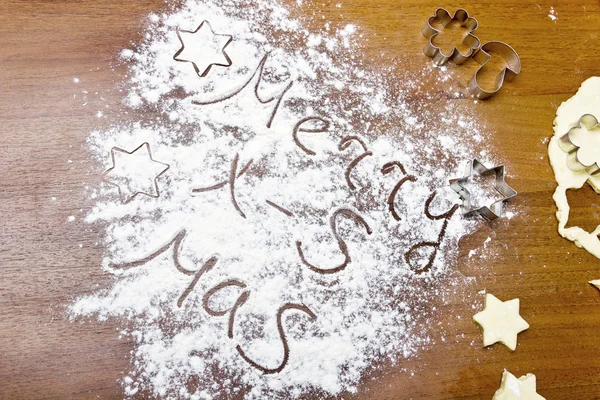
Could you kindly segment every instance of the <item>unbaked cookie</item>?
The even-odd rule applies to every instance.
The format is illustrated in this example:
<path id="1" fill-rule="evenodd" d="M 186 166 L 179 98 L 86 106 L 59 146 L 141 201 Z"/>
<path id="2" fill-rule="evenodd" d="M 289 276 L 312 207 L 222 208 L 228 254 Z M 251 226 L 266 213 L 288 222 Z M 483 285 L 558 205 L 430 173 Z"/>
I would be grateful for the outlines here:
<path id="1" fill-rule="evenodd" d="M 488 346 L 498 342 L 505 344 L 512 351 L 516 350 L 517 340 L 517 334 L 529 328 L 529 324 L 519 315 L 519 298 L 503 302 L 490 293 L 486 294 L 484 310 L 476 314 L 473 318 L 483 329 L 483 337 L 484 346 Z"/>
<path id="2" fill-rule="evenodd" d="M 537 393 L 536 386 L 536 376 L 530 373 L 517 379 L 515 376 L 506 370 L 504 370 L 502 377 L 500 388 L 496 392 L 491 400 L 545 400 L 545 398 Z"/>

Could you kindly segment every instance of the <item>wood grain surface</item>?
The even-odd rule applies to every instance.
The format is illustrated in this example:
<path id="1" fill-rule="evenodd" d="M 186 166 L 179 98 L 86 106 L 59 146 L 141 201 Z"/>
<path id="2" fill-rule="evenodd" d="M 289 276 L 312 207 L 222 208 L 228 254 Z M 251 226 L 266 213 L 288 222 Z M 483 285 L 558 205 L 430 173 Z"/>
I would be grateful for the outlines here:
<path id="1" fill-rule="evenodd" d="M 356 395 L 344 395 L 343 399 L 491 399 L 505 367 L 518 376 L 530 372 L 538 375 L 538 392 L 548 399 L 600 399 L 600 293 L 586 282 L 600 278 L 600 261 L 557 235 L 552 194 L 556 185 L 548 162 L 545 138 L 552 134 L 552 121 L 560 103 L 573 95 L 584 80 L 600 73 L 600 5 L 598 0 L 488 0 L 441 3 L 418 0 L 323 0 L 315 3 L 305 0 L 302 7 L 295 6 L 294 14 L 317 13 L 339 25 L 358 24 L 369 37 L 363 54 L 368 64 L 394 67 L 399 80 L 406 71 L 418 72 L 432 62 L 421 53 L 425 40 L 419 33 L 423 22 L 438 7 L 465 8 L 480 21 L 478 35 L 482 41 L 501 40 L 511 44 L 521 55 L 523 72 L 495 98 L 477 105 L 479 116 L 491 132 L 497 158 L 506 162 L 511 185 L 520 193 L 510 205 L 519 214 L 511 220 L 485 225 L 461 243 L 458 269 L 465 275 L 477 278 L 464 295 L 440 311 L 444 338 L 414 358 L 368 373 Z M 130 368 L 131 342 L 118 339 L 118 330 L 126 321 L 69 321 L 64 310 L 73 298 L 107 285 L 112 279 L 100 270 L 102 250 L 97 243 L 100 233 L 81 221 L 91 203 L 84 194 L 84 187 L 99 178 L 91 173 L 91 161 L 84 144 L 90 130 L 103 125 L 94 112 L 117 113 L 122 95 L 118 89 L 127 69 L 116 62 L 118 51 L 141 39 L 147 14 L 168 9 L 162 1 L 90 0 L 70 1 L 0 0 L 0 399 L 115 399 L 123 397 L 118 381 Z M 521 298 L 521 313 L 532 327 L 520 335 L 516 353 L 500 345 L 482 349 L 480 328 L 471 320 L 473 300 L 482 301 L 482 288 L 505 299 Z M 588 228 L 600 223 L 597 195 L 588 187 L 569 195 L 574 205 L 572 222 Z M 471 61 L 459 67 L 449 66 L 455 86 L 460 93 L 477 65 Z M 468 257 L 469 249 L 480 249 L 476 256 Z M 558 20 L 547 17 L 553 7 Z M 438 87 L 441 94 L 448 92 L 448 86 Z M 88 91 L 84 108 L 82 88 Z M 458 95 L 457 102 L 473 102 Z M 485 239 L 494 238 L 484 250 Z M 76 86 L 72 77 L 82 80 Z"/>

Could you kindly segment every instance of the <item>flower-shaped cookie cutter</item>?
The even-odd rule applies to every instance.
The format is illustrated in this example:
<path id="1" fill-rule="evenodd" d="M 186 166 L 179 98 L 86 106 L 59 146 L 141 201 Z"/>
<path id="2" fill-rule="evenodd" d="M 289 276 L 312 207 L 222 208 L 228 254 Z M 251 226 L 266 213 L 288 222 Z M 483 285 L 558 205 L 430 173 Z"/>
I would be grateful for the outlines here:
<path id="1" fill-rule="evenodd" d="M 586 171 L 593 176 L 600 172 L 600 124 L 595 116 L 590 114 L 584 114 L 579 120 L 577 125 L 571 128 L 566 134 L 562 136 L 558 142 L 560 148 L 567 153 L 567 166 L 574 171 Z"/>
<path id="2" fill-rule="evenodd" d="M 492 168 L 488 168 L 476 159 L 475 159 L 467 165 L 464 177 L 450 180 L 450 188 L 456 192 L 460 197 L 462 201 L 461 211 L 465 215 L 479 214 L 488 221 L 493 220 L 502 216 L 503 210 L 503 203 L 507 200 L 517 195 L 517 192 L 505 182 L 505 169 L 504 165 L 497 166 Z M 485 206 L 478 208 L 473 208 L 471 202 L 471 195 L 465 186 L 470 178 L 474 175 L 475 172 L 482 176 L 495 174 L 495 188 L 503 197 L 489 206 Z"/>
<path id="3" fill-rule="evenodd" d="M 452 17 L 449 12 L 443 8 L 438 8 L 433 16 L 429 17 L 426 23 L 421 30 L 422 35 L 428 39 L 428 43 L 424 47 L 424 54 L 433 59 L 434 65 L 442 65 L 450 61 L 458 65 L 463 63 L 473 55 L 480 45 L 480 41 L 472 32 L 476 30 L 478 26 L 477 20 L 469 16 L 468 12 L 463 9 L 457 9 Z M 467 28 L 469 32 L 463 39 L 462 43 L 470 49 L 465 54 L 461 53 L 456 46 L 452 47 L 450 54 L 444 54 L 442 50 L 433 43 L 435 38 L 439 35 L 441 31 L 434 28 L 433 23 L 438 22 L 445 28 L 449 26 L 454 21 L 458 22 L 461 26 Z"/>
<path id="4" fill-rule="evenodd" d="M 468 85 L 469 92 L 475 97 L 482 100 L 490 97 L 496 94 L 502 87 L 505 81 L 511 81 L 521 72 L 521 64 L 520 59 L 517 53 L 512 47 L 505 43 L 497 41 L 491 41 L 482 45 L 479 49 L 473 56 L 474 60 L 478 62 L 481 66 L 470 81 Z M 490 52 L 497 54 L 505 60 L 506 66 L 497 76 L 493 91 L 484 90 L 478 83 L 477 78 L 479 74 L 491 58 Z"/>

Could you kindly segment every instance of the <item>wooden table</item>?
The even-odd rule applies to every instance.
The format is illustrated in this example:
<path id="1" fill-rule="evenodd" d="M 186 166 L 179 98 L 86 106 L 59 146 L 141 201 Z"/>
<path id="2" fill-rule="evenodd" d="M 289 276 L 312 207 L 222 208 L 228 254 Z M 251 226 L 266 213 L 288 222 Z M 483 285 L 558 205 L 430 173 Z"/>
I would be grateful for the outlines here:
<path id="1" fill-rule="evenodd" d="M 519 336 L 519 349 L 513 353 L 500 344 L 483 350 L 480 330 L 468 317 L 446 326 L 447 343 L 438 343 L 415 358 L 386 369 L 386 374 L 369 373 L 357 395 L 343 398 L 370 399 L 489 399 L 497 388 L 504 367 L 518 376 L 530 372 L 537 374 L 539 392 L 549 399 L 600 399 L 600 294 L 586 282 L 600 277 L 600 261 L 557 235 L 552 197 L 555 184 L 547 158 L 546 138 L 551 134 L 556 107 L 574 94 L 583 80 L 600 72 L 600 6 L 597 0 L 526 1 L 508 0 L 439 3 L 417 0 L 325 0 L 316 4 L 304 4 L 308 10 L 317 10 L 335 23 L 353 23 L 378 36 L 371 38 L 364 53 L 368 62 L 391 65 L 403 57 L 402 66 L 416 72 L 431 61 L 420 53 L 425 40 L 418 33 L 425 19 L 441 4 L 451 10 L 465 6 L 480 22 L 479 37 L 484 41 L 496 39 L 512 44 L 522 57 L 523 73 L 500 94 L 479 106 L 481 118 L 492 132 L 497 156 L 506 162 L 511 183 L 520 194 L 512 203 L 520 213 L 508 223 L 483 224 L 477 233 L 462 241 L 459 268 L 465 275 L 477 277 L 471 300 L 453 305 L 444 312 L 469 314 L 478 290 L 485 289 L 506 299 L 520 297 L 522 313 L 532 327 Z M 122 94 L 115 89 L 125 74 L 125 66 L 116 65 L 116 53 L 141 39 L 146 14 L 167 9 L 162 1 L 90 0 L 77 1 L 1 0 L 0 5 L 0 234 L 0 399 L 53 399 L 122 398 L 118 381 L 128 370 L 132 342 L 118 340 L 118 329 L 124 321 L 92 322 L 70 322 L 65 316 L 65 308 L 73 298 L 108 284 L 112 279 L 100 270 L 101 248 L 96 243 L 98 234 L 80 220 L 91 203 L 84 195 L 84 185 L 98 178 L 90 173 L 91 162 L 84 144 L 89 131 L 100 123 L 92 111 L 103 107 L 108 113 L 118 108 Z M 600 222 L 595 193 L 587 187 L 572 194 L 574 224 L 590 229 Z M 468 249 L 480 248 L 487 237 L 494 237 L 487 248 L 501 257 L 467 257 Z M 459 67 L 466 78 L 477 66 L 472 62 Z M 82 107 L 82 89 L 87 89 L 87 107 Z M 548 16 L 553 6 L 557 20 Z M 73 76 L 82 80 L 78 86 L 73 83 Z"/>

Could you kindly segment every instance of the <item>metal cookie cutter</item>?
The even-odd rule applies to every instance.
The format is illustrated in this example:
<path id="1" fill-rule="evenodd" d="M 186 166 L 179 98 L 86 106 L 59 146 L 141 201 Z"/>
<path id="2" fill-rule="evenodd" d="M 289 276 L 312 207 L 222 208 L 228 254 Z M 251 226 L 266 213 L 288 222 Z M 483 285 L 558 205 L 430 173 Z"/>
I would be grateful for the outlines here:
<path id="1" fill-rule="evenodd" d="M 486 99 L 496 94 L 502 87 L 505 80 L 510 82 L 521 72 L 521 64 L 520 59 L 517 53 L 512 47 L 505 43 L 496 41 L 491 41 L 482 45 L 480 49 L 472 56 L 481 66 L 477 71 L 469 83 L 468 88 L 469 92 L 475 97 L 479 99 Z M 491 57 L 490 52 L 498 53 L 506 61 L 507 65 L 497 76 L 495 85 L 493 91 L 487 91 L 481 88 L 477 80 L 479 74 Z"/>
<path id="2" fill-rule="evenodd" d="M 448 62 L 449 60 L 458 65 L 463 63 L 472 56 L 475 51 L 479 46 L 480 42 L 478 38 L 471 33 L 478 28 L 478 23 L 476 19 L 469 17 L 468 12 L 463 9 L 457 9 L 452 17 L 447 10 L 442 8 L 438 8 L 433 16 L 429 17 L 426 23 L 421 30 L 421 34 L 428 39 L 428 43 L 424 46 L 424 54 L 433 59 L 434 64 L 438 65 L 442 65 Z M 449 55 L 444 54 L 441 49 L 433 44 L 434 39 L 441 32 L 434 28 L 432 23 L 438 21 L 445 29 L 454 21 L 458 22 L 463 27 L 467 28 L 469 32 L 464 38 L 462 43 L 469 48 L 466 54 L 462 54 L 456 47 L 453 47 Z"/>
<path id="3" fill-rule="evenodd" d="M 574 171 L 586 171 L 592 175 L 600 173 L 600 125 L 596 117 L 590 114 L 584 114 L 580 119 L 577 125 L 569 130 L 566 134 L 562 136 L 558 142 L 560 148 L 567 153 L 567 166 Z M 595 137 L 594 143 L 590 143 L 586 144 L 580 134 L 584 132 Z"/>
<path id="4" fill-rule="evenodd" d="M 461 207 L 463 214 L 467 215 L 478 214 L 489 221 L 493 220 L 502 216 L 503 208 L 503 203 L 507 200 L 517 195 L 517 192 L 506 183 L 504 179 L 505 174 L 504 165 L 497 166 L 489 169 L 475 158 L 466 168 L 464 177 L 450 180 L 450 187 L 459 195 L 463 202 Z M 490 206 L 484 206 L 476 209 L 472 208 L 470 200 L 471 196 L 469 192 L 464 186 L 474 174 L 474 171 L 483 176 L 495 174 L 495 188 L 503 197 L 495 202 Z"/>

